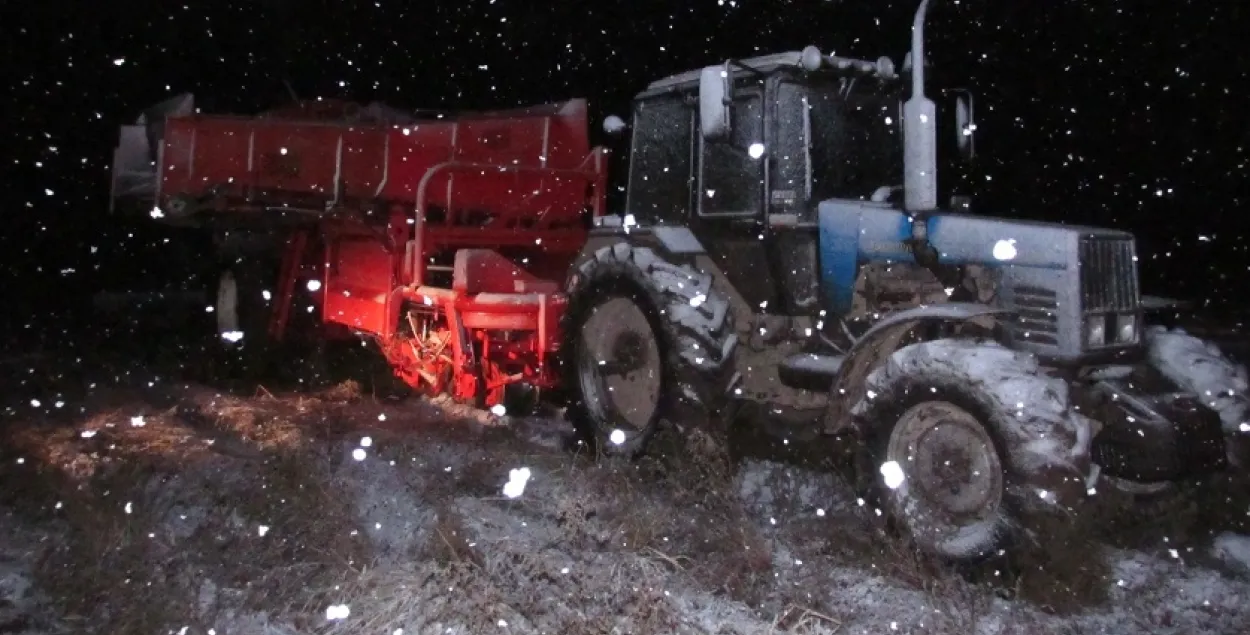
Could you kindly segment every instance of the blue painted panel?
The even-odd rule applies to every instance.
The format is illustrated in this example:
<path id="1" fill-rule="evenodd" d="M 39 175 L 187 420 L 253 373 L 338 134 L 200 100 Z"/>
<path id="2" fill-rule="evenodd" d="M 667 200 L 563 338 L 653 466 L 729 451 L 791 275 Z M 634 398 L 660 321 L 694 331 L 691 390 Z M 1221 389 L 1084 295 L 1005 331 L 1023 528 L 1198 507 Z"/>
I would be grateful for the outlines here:
<path id="1" fill-rule="evenodd" d="M 835 316 L 850 313 L 854 297 L 854 285 L 860 264 L 883 262 L 911 262 L 912 255 L 905 241 L 911 237 L 911 219 L 900 210 L 871 202 L 831 200 L 819 204 L 821 288 Z M 958 214 L 943 214 L 929 217 L 927 231 L 930 241 L 939 253 L 939 261 L 947 264 L 1061 270 L 1076 265 L 1070 259 L 1076 234 L 1073 228 L 1060 225 Z"/>

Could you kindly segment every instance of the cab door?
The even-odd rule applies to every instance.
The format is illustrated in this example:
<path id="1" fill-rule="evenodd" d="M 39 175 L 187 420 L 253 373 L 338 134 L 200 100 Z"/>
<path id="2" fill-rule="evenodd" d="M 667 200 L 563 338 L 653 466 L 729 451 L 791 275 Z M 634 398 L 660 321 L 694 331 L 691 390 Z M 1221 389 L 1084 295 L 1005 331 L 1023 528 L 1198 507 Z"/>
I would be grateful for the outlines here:
<path id="1" fill-rule="evenodd" d="M 690 226 L 713 260 L 755 312 L 777 311 L 777 284 L 765 235 L 765 195 L 767 191 L 768 161 L 765 116 L 764 82 L 753 77 L 736 81 L 733 100 L 731 133 L 726 140 L 710 141 L 698 134 L 698 166 L 694 182 L 695 204 Z"/>

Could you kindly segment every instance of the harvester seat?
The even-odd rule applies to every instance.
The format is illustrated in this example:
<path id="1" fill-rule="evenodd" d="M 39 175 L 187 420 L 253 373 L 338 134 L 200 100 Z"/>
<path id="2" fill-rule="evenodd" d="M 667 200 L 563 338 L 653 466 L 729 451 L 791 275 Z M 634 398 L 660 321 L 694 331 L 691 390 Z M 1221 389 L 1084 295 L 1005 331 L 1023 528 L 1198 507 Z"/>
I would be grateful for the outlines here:
<path id="1" fill-rule="evenodd" d="M 494 250 L 486 249 L 462 249 L 457 252 L 454 258 L 452 288 L 456 292 L 468 295 L 487 294 L 553 294 L 561 291 L 559 283 L 535 277 Z"/>

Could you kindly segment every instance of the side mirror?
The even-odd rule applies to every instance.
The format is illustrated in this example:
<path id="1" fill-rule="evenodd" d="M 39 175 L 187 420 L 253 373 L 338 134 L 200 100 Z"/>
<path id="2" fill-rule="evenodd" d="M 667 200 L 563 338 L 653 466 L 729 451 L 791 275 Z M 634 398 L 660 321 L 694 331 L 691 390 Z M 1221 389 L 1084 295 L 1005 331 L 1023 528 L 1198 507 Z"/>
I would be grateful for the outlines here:
<path id="1" fill-rule="evenodd" d="M 609 115 L 603 122 L 603 130 L 608 134 L 614 136 L 620 134 L 628 128 L 628 124 L 621 118 L 615 115 Z"/>
<path id="2" fill-rule="evenodd" d="M 733 76 L 728 61 L 722 66 L 710 66 L 702 69 L 700 75 L 699 93 L 701 132 L 704 139 L 710 141 L 717 141 L 729 138 L 731 131 L 731 115 Z"/>
<path id="3" fill-rule="evenodd" d="M 955 104 L 955 118 L 957 139 L 956 146 L 961 157 L 966 160 L 972 160 L 975 156 L 975 134 L 976 128 L 974 106 L 974 98 L 971 92 L 965 90 L 961 90 L 956 93 Z"/>

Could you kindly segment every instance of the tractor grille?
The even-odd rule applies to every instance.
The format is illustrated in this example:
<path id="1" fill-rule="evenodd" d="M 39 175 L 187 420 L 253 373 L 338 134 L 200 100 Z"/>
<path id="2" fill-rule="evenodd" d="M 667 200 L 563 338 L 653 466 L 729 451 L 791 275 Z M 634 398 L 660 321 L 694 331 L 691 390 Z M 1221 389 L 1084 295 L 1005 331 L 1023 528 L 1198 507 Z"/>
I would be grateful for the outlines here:
<path id="1" fill-rule="evenodd" d="M 1058 301 L 1056 292 L 1044 288 L 1025 285 L 1018 285 L 1012 288 L 1013 307 L 1015 311 L 1015 317 L 1013 327 L 1015 338 L 1019 341 L 1053 345 L 1058 345 Z"/>
<path id="2" fill-rule="evenodd" d="M 1082 306 L 1086 314 L 1095 314 L 1136 312 L 1139 307 L 1139 292 L 1134 243 L 1132 238 L 1091 236 L 1081 238 L 1079 249 Z"/>

